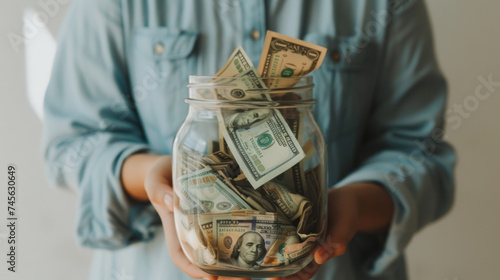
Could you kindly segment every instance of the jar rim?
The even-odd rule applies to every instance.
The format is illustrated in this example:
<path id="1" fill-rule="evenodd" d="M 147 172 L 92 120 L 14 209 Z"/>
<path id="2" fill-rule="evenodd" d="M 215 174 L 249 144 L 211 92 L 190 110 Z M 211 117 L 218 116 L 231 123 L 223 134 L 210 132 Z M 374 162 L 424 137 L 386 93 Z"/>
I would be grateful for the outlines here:
<path id="1" fill-rule="evenodd" d="M 267 77 L 261 78 L 267 85 L 267 81 L 282 81 L 286 84 L 293 84 L 293 86 L 288 88 L 277 88 L 265 89 L 273 92 L 301 90 L 311 88 L 314 86 L 313 82 L 313 78 L 310 74 L 302 77 Z M 187 86 L 189 88 L 204 87 L 208 88 L 215 87 L 219 87 L 230 86 L 227 82 L 234 79 L 237 77 L 227 77 L 207 76 L 189 75 L 189 82 Z M 259 91 L 263 91 L 260 88 Z"/>
<path id="2" fill-rule="evenodd" d="M 234 109 L 243 107 L 247 109 L 256 109 L 260 108 L 273 109 L 300 108 L 310 108 L 316 103 L 315 99 L 308 100 L 294 101 L 250 101 L 252 102 L 244 101 L 215 100 L 202 100 L 190 98 L 186 98 L 185 102 L 191 105 L 209 108 L 219 108 Z"/>
<path id="3" fill-rule="evenodd" d="M 309 75 L 302 77 L 290 77 L 262 78 L 263 82 L 271 87 L 256 88 L 241 90 L 242 83 L 237 79 L 246 80 L 252 80 L 255 78 L 249 77 L 225 77 L 203 76 L 190 75 L 188 87 L 190 91 L 190 98 L 185 99 L 185 102 L 191 105 L 224 108 L 233 108 L 243 106 L 247 108 L 287 108 L 310 107 L 317 101 L 312 98 L 312 90 L 314 86 L 312 82 L 313 78 Z M 269 96 L 270 100 L 241 99 L 237 100 L 214 100 L 211 91 L 221 89 L 223 92 L 228 90 L 235 91 L 241 95 L 240 91 L 252 94 L 265 94 Z M 292 99 L 288 100 L 281 98 L 289 94 L 293 94 L 299 98 Z M 271 86 L 276 86 L 281 85 L 281 88 Z M 245 80 L 244 84 L 248 84 Z"/>

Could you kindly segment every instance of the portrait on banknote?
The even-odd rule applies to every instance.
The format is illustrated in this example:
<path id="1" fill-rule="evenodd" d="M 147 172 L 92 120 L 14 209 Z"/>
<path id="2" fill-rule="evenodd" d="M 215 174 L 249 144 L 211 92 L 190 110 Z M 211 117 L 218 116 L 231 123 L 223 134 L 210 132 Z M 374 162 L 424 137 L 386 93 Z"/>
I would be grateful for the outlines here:
<path id="1" fill-rule="evenodd" d="M 229 127 L 238 129 L 248 127 L 253 124 L 257 123 L 266 119 L 270 116 L 271 112 L 269 109 L 250 109 L 252 110 L 238 111 L 231 111 L 231 116 L 227 118 L 226 125 Z"/>
<path id="2" fill-rule="evenodd" d="M 259 269 L 260 267 L 257 263 L 261 261 L 265 256 L 267 251 L 265 247 L 265 241 L 263 237 L 258 233 L 253 231 L 242 233 L 234 245 L 231 256 L 229 260 L 231 264 L 247 269 Z"/>

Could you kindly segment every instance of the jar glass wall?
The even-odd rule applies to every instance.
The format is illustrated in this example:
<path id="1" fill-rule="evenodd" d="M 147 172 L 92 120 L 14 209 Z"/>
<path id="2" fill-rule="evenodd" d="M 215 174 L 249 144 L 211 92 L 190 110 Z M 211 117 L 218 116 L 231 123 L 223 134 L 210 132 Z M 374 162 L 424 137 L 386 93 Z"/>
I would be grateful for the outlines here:
<path id="1" fill-rule="evenodd" d="M 184 252 L 191 262 L 207 272 L 216 275 L 236 277 L 274 277 L 292 274 L 306 266 L 312 259 L 312 251 L 326 232 L 326 184 L 325 147 L 322 134 L 313 117 L 312 107 L 315 102 L 312 97 L 313 84 L 310 76 L 298 79 L 284 78 L 263 81 L 269 85 L 282 85 L 280 89 L 275 88 L 247 89 L 248 78 L 234 77 L 230 78 L 191 76 L 189 86 L 190 96 L 186 101 L 190 105 L 188 115 L 176 137 L 173 149 L 174 213 L 177 233 Z"/>

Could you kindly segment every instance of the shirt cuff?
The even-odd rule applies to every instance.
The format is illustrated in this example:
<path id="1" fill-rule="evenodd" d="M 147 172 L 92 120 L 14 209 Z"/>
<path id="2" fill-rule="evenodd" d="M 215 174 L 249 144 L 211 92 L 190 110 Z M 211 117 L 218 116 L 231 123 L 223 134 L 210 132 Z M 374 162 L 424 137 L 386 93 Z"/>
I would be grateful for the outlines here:
<path id="1" fill-rule="evenodd" d="M 153 238 L 154 234 L 153 225 L 160 224 L 160 218 L 151 204 L 139 204 L 131 199 L 126 193 L 121 182 L 121 168 L 126 158 L 135 153 L 148 152 L 149 146 L 141 144 L 115 143 L 107 148 L 106 152 L 101 154 L 94 166 L 93 176 L 83 179 L 92 181 L 83 184 L 85 187 L 79 189 L 76 225 L 77 241 L 81 246 L 102 249 L 119 249 L 140 241 L 147 241 Z"/>
<path id="2" fill-rule="evenodd" d="M 386 234 L 382 234 L 372 237 L 377 240 L 379 246 L 369 246 L 373 251 L 366 255 L 366 251 L 363 255 L 366 256 L 365 261 L 362 265 L 364 272 L 371 276 L 376 276 L 387 272 L 387 270 L 397 262 L 400 256 L 404 251 L 416 229 L 409 205 L 413 203 L 407 199 L 407 188 L 401 185 L 397 182 L 392 182 L 386 178 L 387 171 L 370 168 L 362 168 L 352 173 L 335 185 L 334 188 L 342 187 L 350 184 L 362 182 L 374 182 L 385 188 L 391 196 L 394 204 L 394 210 L 390 225 Z M 359 240 L 363 239 L 360 236 Z"/>

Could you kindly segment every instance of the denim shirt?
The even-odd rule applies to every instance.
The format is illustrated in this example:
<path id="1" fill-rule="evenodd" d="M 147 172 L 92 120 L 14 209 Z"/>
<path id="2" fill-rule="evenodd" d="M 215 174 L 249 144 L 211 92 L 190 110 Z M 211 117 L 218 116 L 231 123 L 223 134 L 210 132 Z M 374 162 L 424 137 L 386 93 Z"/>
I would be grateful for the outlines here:
<path id="1" fill-rule="evenodd" d="M 158 215 L 150 204 L 138 205 L 129 200 L 120 181 L 121 164 L 131 154 L 141 152 L 170 154 L 174 138 L 187 113 L 188 107 L 184 100 L 188 95 L 188 75 L 214 75 L 238 45 L 242 46 L 257 66 L 267 29 L 327 47 L 327 57 L 320 68 L 313 73 L 315 105 L 314 115 L 324 135 L 328 151 L 328 187 L 341 187 L 353 182 L 370 181 L 383 186 L 393 198 L 395 209 L 390 227 L 384 235 L 357 234 L 348 246 L 347 252 L 322 266 L 314 279 L 407 279 L 404 250 L 414 233 L 446 213 L 452 205 L 454 192 L 453 169 L 456 158 L 453 149 L 442 140 L 447 89 L 446 82 L 437 65 L 429 20 L 423 0 L 316 0 L 240 0 L 74 0 L 58 36 L 58 48 L 51 80 L 46 94 L 42 145 L 48 179 L 51 185 L 74 190 L 78 195 L 76 226 L 77 241 L 83 246 L 96 248 L 89 279 L 118 279 L 125 274 L 136 279 L 189 279 L 172 262 L 167 251 Z"/>

